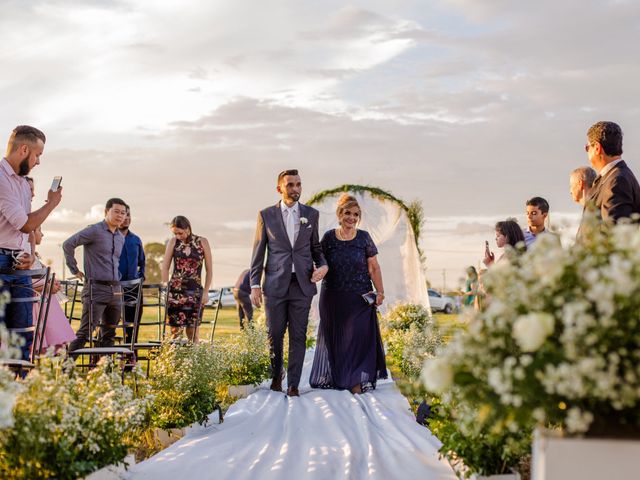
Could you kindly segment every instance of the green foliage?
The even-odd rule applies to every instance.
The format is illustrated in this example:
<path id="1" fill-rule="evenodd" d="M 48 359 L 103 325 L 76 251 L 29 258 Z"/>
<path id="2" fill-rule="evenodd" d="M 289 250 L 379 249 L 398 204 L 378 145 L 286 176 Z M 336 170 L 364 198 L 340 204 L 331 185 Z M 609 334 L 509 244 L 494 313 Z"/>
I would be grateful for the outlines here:
<path id="1" fill-rule="evenodd" d="M 484 426 L 473 425 L 469 426 L 460 424 L 454 412 L 456 408 L 453 400 L 444 405 L 439 398 L 433 398 L 430 403 L 432 410 L 432 414 L 427 425 L 431 431 L 443 444 L 440 451 L 449 461 L 459 474 L 467 477 L 474 473 L 481 475 L 489 475 L 510 473 L 511 469 L 519 464 L 522 458 L 527 456 L 531 449 L 531 430 L 527 429 L 514 432 L 506 430 L 491 430 Z"/>
<path id="2" fill-rule="evenodd" d="M 238 385 L 257 384 L 270 377 L 270 355 L 266 327 L 257 320 L 238 334 L 229 336 L 217 342 L 216 346 L 222 367 L 221 381 L 230 385 Z"/>
<path id="3" fill-rule="evenodd" d="M 157 242 L 151 242 L 144 245 L 144 250 L 146 259 L 145 272 L 145 283 L 161 283 L 161 266 L 165 251 L 165 245 Z"/>
<path id="4" fill-rule="evenodd" d="M 383 317 L 383 326 L 388 329 L 395 330 L 407 330 L 414 324 L 420 327 L 425 327 L 434 323 L 433 322 L 428 309 L 421 305 L 406 303 L 404 304 L 399 304 L 390 309 Z"/>
<path id="5" fill-rule="evenodd" d="M 438 329 L 435 325 L 431 324 L 423 326 L 418 323 L 412 323 L 408 329 L 390 330 L 386 337 L 387 350 L 386 351 L 387 355 L 391 360 L 409 379 L 414 380 L 419 378 L 425 359 L 433 357 L 436 351 L 443 343 L 443 338 Z"/>
<path id="6" fill-rule="evenodd" d="M 14 426 L 2 430 L 0 437 L 0 478 L 37 479 L 43 478 L 74 479 L 84 476 L 104 466 L 122 462 L 132 444 L 131 437 L 145 426 L 152 397 L 137 398 L 131 388 L 122 384 L 119 370 L 115 368 L 109 359 L 103 359 L 97 368 L 88 373 L 86 377 L 80 376 L 69 359 L 65 364 L 60 357 L 44 358 L 40 367 L 32 371 L 22 383 L 14 409 Z"/>
<path id="7" fill-rule="evenodd" d="M 216 389 L 221 373 L 219 356 L 211 345 L 206 343 L 180 345 L 168 343 L 163 345 L 152 369 L 149 387 L 155 396 L 152 415 L 152 426 L 164 429 L 186 427 L 195 422 L 204 423 L 207 419 L 208 414 L 212 413 L 217 407 L 216 396 Z"/>
<path id="8" fill-rule="evenodd" d="M 423 254 L 419 244 L 419 240 L 424 222 L 424 211 L 420 202 L 417 199 L 408 205 L 403 201 L 390 193 L 377 187 L 348 184 L 344 184 L 333 189 L 325 190 L 314 195 L 307 201 L 307 205 L 313 205 L 320 202 L 326 198 L 332 196 L 347 192 L 352 192 L 356 193 L 365 192 L 369 193 L 374 198 L 390 201 L 399 205 L 406 213 L 410 222 L 414 235 L 416 246 L 422 258 Z"/>

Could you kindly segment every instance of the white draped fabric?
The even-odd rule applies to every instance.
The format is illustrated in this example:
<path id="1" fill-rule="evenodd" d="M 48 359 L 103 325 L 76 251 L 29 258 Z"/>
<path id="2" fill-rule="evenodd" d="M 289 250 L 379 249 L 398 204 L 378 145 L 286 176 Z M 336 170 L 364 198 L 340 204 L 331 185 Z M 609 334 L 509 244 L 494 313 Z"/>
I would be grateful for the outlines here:
<path id="1" fill-rule="evenodd" d="M 312 349 L 306 354 L 300 397 L 294 399 L 268 389 L 268 382 L 262 385 L 261 389 L 231 406 L 222 424 L 196 429 L 178 442 L 148 460 L 133 467 L 127 478 L 157 480 L 197 479 L 236 480 L 317 479 L 336 480 L 340 479 L 421 480 L 442 479 L 452 480 L 456 478 L 449 464 L 438 456 L 439 441 L 425 428 L 416 423 L 406 400 L 399 392 L 391 380 L 380 381 L 376 390 L 362 395 L 354 395 L 345 391 L 310 389 L 308 381 L 313 355 Z"/>
<path id="2" fill-rule="evenodd" d="M 406 212 L 395 202 L 374 197 L 368 191 L 362 192 L 351 192 L 357 199 L 361 207 L 363 217 L 358 227 L 369 232 L 379 251 L 378 260 L 381 266 L 385 291 L 385 303 L 381 309 L 398 302 L 419 304 L 429 307 L 428 293 L 424 273 L 415 241 L 415 236 Z M 342 192 L 327 197 L 312 206 L 320 211 L 320 237 L 328 230 L 338 227 L 336 212 L 337 201 Z"/>

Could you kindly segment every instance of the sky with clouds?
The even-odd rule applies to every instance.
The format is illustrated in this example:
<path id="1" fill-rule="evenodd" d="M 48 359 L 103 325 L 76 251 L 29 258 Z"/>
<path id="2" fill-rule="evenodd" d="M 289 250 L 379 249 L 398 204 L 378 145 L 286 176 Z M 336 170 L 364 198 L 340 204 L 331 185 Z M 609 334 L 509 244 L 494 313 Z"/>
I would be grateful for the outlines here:
<path id="1" fill-rule="evenodd" d="M 428 279 L 440 287 L 445 269 L 447 286 L 454 286 L 468 264 L 478 264 L 486 239 L 492 240 L 494 222 L 515 215 L 524 226 L 524 200 L 538 194 L 550 200 L 552 221 L 570 240 L 581 212 L 568 195 L 568 172 L 588 161 L 583 149 L 587 127 L 601 119 L 618 121 L 625 132 L 625 160 L 638 169 L 640 110 L 636 101 L 640 93 L 640 6 L 639 2 L 578 0 L 525 2 L 490 0 L 303 1 L 191 0 L 132 1 L 2 0 L 0 63 L 0 135 L 20 123 L 42 128 L 49 137 L 41 165 L 33 171 L 38 191 L 34 206 L 39 207 L 53 175 L 63 175 L 64 202 L 45 224 L 44 256 L 61 265 L 58 245 L 68 234 L 101 217 L 101 206 L 110 196 L 121 196 L 133 207 L 133 229 L 146 241 L 163 241 L 170 236 L 166 224 L 177 213 L 190 217 L 196 232 L 208 237 L 214 248 L 214 285 L 229 284 L 249 261 L 256 211 L 277 201 L 274 176 L 285 167 L 301 169 L 305 197 L 346 182 L 379 186 L 408 201 L 421 200 L 426 216 L 423 245 L 427 258 Z"/>

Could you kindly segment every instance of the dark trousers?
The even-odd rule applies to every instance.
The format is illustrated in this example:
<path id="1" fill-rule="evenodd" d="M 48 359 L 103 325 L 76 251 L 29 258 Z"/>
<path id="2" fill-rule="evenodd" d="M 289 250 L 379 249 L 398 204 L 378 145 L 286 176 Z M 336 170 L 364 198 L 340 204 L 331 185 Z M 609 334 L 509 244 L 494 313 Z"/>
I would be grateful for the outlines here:
<path id="1" fill-rule="evenodd" d="M 125 342 L 130 343 L 132 339 L 133 331 L 133 324 L 135 320 L 136 306 L 125 305 L 124 308 L 125 335 Z M 140 297 L 140 302 L 138 308 L 138 313 L 137 318 L 138 322 L 139 322 L 143 312 L 143 300 L 141 295 Z M 132 296 L 138 293 L 133 291 L 127 294 Z"/>
<path id="2" fill-rule="evenodd" d="M 289 387 L 298 387 L 300 381 L 306 348 L 306 336 L 310 306 L 311 306 L 312 296 L 305 296 L 298 283 L 296 278 L 293 274 L 287 294 L 284 298 L 265 296 L 264 300 L 271 355 L 272 377 L 278 378 L 283 368 L 283 343 L 285 331 L 288 327 L 289 335 L 289 353 L 287 373 L 287 383 Z"/>
<path id="3" fill-rule="evenodd" d="M 253 315 L 253 308 L 250 297 L 250 294 L 242 290 L 238 289 L 233 289 L 233 294 L 237 305 L 237 309 L 239 318 L 240 328 L 242 329 L 245 327 L 243 322 L 246 317 L 248 325 L 252 321 Z"/>
<path id="4" fill-rule="evenodd" d="M 92 301 L 90 301 L 89 294 L 89 287 L 85 286 L 82 293 L 82 301 L 83 307 L 80 327 L 76 333 L 76 339 L 71 342 L 69 346 L 70 352 L 84 347 L 91 334 L 89 323 L 90 310 L 92 310 L 91 330 L 100 325 L 100 332 L 96 345 L 102 347 L 114 346 L 115 328 L 119 321 L 121 315 L 120 290 L 120 286 L 95 286 L 94 288 Z"/>
<path id="5" fill-rule="evenodd" d="M 0 322 L 5 322 L 7 329 L 23 329 L 33 327 L 33 302 L 22 302 L 20 303 L 10 303 L 6 306 L 4 319 L 0 316 Z M 0 294 L 6 291 L 8 291 L 12 299 L 19 298 L 33 297 L 34 293 L 31 286 L 32 284 L 31 278 L 27 277 L 18 277 L 0 274 L 0 280 L 3 284 L 0 288 Z M 30 352 L 33 340 L 33 332 L 18 332 L 17 334 L 25 340 L 24 346 L 21 346 L 22 359 L 29 360 L 30 356 Z M 13 269 L 13 259 L 10 255 L 0 254 L 0 269 L 9 270 Z"/>

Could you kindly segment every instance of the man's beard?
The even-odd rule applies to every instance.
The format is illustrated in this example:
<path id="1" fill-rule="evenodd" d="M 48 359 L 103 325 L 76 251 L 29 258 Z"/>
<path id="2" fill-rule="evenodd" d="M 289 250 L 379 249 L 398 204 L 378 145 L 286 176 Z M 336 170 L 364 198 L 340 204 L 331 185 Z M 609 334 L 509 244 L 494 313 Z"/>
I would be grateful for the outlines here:
<path id="1" fill-rule="evenodd" d="M 27 156 L 19 165 L 19 170 L 18 175 L 23 176 L 24 176 L 28 175 L 31 169 L 29 166 L 29 156 Z"/>

